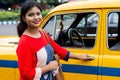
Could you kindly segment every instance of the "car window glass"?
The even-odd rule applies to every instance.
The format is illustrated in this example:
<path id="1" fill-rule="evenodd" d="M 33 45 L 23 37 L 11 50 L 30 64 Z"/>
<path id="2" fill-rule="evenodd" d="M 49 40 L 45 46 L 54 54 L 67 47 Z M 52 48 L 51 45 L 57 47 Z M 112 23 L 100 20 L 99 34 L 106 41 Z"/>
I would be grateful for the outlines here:
<path id="1" fill-rule="evenodd" d="M 47 20 L 47 22 L 44 26 L 44 28 L 43 26 L 44 30 L 46 30 L 51 37 L 54 38 L 55 23 L 56 17 L 57 16 L 54 16 L 50 18 L 48 22 Z"/>
<path id="2" fill-rule="evenodd" d="M 74 13 L 62 14 L 53 16 L 46 24 L 44 27 L 44 30 L 45 28 L 47 32 L 50 32 L 48 33 L 53 35 L 51 37 L 60 45 L 65 47 L 69 47 L 84 48 L 93 48 L 95 44 L 96 33 L 97 31 L 96 32 L 98 25 L 98 17 L 97 13 L 93 12 L 88 13 L 88 12 L 86 13 Z M 51 26 L 53 27 L 50 27 Z"/>
<path id="3" fill-rule="evenodd" d="M 79 31 L 81 37 L 84 43 L 84 47 L 87 48 L 93 48 L 95 44 L 96 32 L 97 32 L 98 22 L 98 18 L 99 18 L 97 14 L 97 13 L 92 12 L 90 13 L 82 13 L 78 15 L 82 15 L 82 17 L 80 16 L 81 19 L 76 27 L 77 31 Z"/>
<path id="4" fill-rule="evenodd" d="M 120 12 L 110 12 L 107 17 L 107 40 L 108 38 L 107 43 L 108 41 L 107 45 L 108 43 L 108 48 L 115 50 L 120 50 L 120 39 L 119 41 L 120 37 L 120 35 L 119 28 L 120 30 L 119 25 L 120 27 L 119 20 Z"/>
<path id="5" fill-rule="evenodd" d="M 67 40 L 67 34 L 66 36 L 67 32 L 67 31 L 70 27 L 77 16 L 74 14 L 64 14 L 62 15 L 57 15 L 56 18 L 56 25 L 55 38 L 54 40 L 59 44 L 65 46 L 64 42 Z"/>

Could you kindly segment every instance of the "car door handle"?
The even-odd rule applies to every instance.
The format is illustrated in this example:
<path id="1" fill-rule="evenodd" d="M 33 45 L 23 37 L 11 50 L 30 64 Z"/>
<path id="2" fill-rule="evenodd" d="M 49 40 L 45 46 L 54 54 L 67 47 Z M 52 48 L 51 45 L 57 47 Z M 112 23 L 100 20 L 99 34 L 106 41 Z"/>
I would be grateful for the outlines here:
<path id="1" fill-rule="evenodd" d="M 88 60 L 94 60 L 96 58 L 94 56 L 90 56 L 90 59 Z"/>

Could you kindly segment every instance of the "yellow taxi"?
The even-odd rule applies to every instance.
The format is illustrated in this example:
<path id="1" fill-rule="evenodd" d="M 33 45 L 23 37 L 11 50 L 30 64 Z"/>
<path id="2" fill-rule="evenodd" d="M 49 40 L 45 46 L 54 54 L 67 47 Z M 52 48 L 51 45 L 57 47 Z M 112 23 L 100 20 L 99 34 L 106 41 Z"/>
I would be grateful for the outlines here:
<path id="1" fill-rule="evenodd" d="M 50 36 L 60 45 L 75 54 L 81 54 L 85 53 L 91 55 L 89 56 L 94 56 L 94 60 L 86 61 L 75 60 L 71 59 L 67 62 L 61 60 L 61 66 L 64 73 L 65 80 L 120 80 L 120 30 L 120 0 L 87 0 L 83 1 L 71 2 L 63 4 L 62 4 L 58 6 L 49 12 L 47 16 L 43 18 L 42 22 L 40 25 L 40 27 L 47 31 Z M 15 44 L 11 46 L 4 46 L 0 47 L 0 79 L 3 80 L 18 80 L 19 78 L 19 73 L 17 63 L 17 57 L 15 53 L 16 45 L 17 42 L 12 41 L 14 42 L 8 42 L 11 44 Z"/>
<path id="2" fill-rule="evenodd" d="M 0 37 L 0 80 L 19 80 L 19 73 L 17 61 L 17 57 L 16 52 L 17 44 L 19 40 L 19 38 L 15 36 L 13 37 L 14 36 L 10 37 L 12 36 L 6 37 L 8 36 L 2 37 L 4 36 Z"/>

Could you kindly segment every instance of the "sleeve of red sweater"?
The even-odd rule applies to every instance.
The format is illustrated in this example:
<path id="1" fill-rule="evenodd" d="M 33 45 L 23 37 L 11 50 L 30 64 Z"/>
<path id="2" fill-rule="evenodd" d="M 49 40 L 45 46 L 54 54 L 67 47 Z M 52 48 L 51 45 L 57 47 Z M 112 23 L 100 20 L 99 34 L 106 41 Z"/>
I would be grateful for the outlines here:
<path id="1" fill-rule="evenodd" d="M 38 69 L 33 68 L 32 65 L 32 61 L 33 53 L 30 52 L 32 52 L 30 48 L 29 44 L 26 43 L 28 42 L 23 42 L 19 44 L 16 53 L 17 51 L 18 59 L 18 65 L 20 73 L 21 76 L 19 77 L 22 77 L 23 80 L 33 80 L 36 74 L 36 69 L 38 72 Z"/>

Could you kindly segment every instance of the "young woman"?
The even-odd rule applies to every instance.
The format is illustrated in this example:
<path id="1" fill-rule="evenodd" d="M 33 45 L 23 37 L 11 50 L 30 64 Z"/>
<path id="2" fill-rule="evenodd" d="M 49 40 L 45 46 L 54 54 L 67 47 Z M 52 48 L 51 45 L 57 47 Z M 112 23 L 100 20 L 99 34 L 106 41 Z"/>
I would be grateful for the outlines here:
<path id="1" fill-rule="evenodd" d="M 80 55 L 73 54 L 71 53 L 67 50 L 61 47 L 57 44 L 47 35 L 49 37 L 50 43 L 44 38 L 38 27 L 42 19 L 42 17 L 40 5 L 39 3 L 32 1 L 28 1 L 24 3 L 21 10 L 20 18 L 20 22 L 17 27 L 18 36 L 20 37 L 19 43 L 16 52 L 17 52 L 18 60 L 18 65 L 20 73 L 20 80 L 55 80 L 54 76 L 52 72 L 54 70 L 58 68 L 58 64 L 57 61 L 54 60 L 54 53 L 57 53 L 60 57 L 62 59 L 67 61 L 69 58 L 81 60 L 87 60 L 91 58 L 86 54 Z"/>

